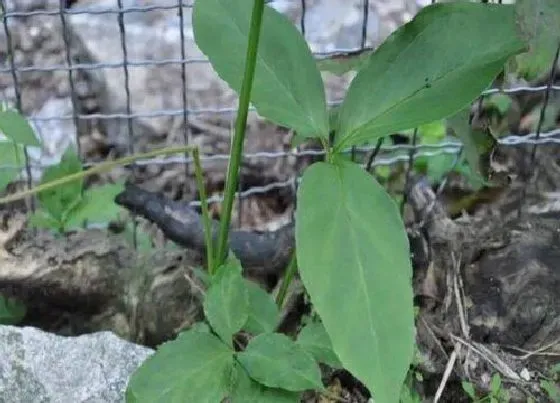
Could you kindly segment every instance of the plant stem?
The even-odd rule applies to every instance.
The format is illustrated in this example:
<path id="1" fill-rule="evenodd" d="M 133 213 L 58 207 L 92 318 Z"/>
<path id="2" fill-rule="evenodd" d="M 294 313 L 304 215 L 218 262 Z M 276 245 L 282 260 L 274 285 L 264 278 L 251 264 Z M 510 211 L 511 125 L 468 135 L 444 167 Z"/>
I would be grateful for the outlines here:
<path id="1" fill-rule="evenodd" d="M 245 61 L 245 68 L 242 86 L 240 91 L 239 106 L 230 156 L 226 180 L 226 186 L 223 205 L 223 213 L 220 222 L 220 229 L 218 237 L 218 246 L 216 258 L 216 263 L 218 267 L 224 262 L 227 256 L 227 250 L 228 236 L 233 202 L 237 188 L 240 163 L 243 150 L 244 139 L 252 86 L 254 76 L 263 14 L 265 5 L 263 0 L 254 0 L 251 18 L 248 44 Z"/>
<path id="2" fill-rule="evenodd" d="M 209 216 L 207 199 L 202 170 L 198 147 L 193 150 L 193 155 L 195 170 L 195 175 L 200 199 L 201 203 L 202 217 L 205 235 L 206 250 L 208 271 L 211 277 L 213 274 L 215 269 L 213 255 L 213 244 L 210 218 Z"/>
<path id="3" fill-rule="evenodd" d="M 294 249 L 292 257 L 290 261 L 282 282 L 279 292 L 276 299 L 277 306 L 281 309 L 284 303 L 287 293 L 289 287 L 297 270 L 297 265 L 296 250 Z"/>
<path id="4" fill-rule="evenodd" d="M 10 195 L 0 199 L 0 205 L 19 200 L 31 195 L 77 180 L 84 178 L 91 175 L 110 171 L 117 166 L 129 164 L 138 160 L 152 158 L 157 156 L 181 153 L 192 152 L 197 147 L 189 146 L 183 146 L 179 147 L 171 147 L 125 157 L 112 161 L 103 162 L 87 170 L 68 175 L 64 177 L 45 183 L 27 190 Z"/>

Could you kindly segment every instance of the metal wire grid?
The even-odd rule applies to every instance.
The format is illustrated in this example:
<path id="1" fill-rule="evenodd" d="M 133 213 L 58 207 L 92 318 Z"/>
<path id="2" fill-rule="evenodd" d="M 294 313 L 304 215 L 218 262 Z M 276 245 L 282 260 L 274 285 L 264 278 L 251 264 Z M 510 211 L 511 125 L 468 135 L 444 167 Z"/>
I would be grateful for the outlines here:
<path id="1" fill-rule="evenodd" d="M 191 136 L 188 122 L 190 116 L 229 114 L 233 119 L 236 112 L 236 108 L 205 108 L 189 109 L 188 88 L 186 69 L 189 64 L 209 62 L 204 58 L 186 58 L 183 45 L 180 59 L 150 60 L 130 60 L 127 53 L 126 42 L 126 25 L 124 21 L 124 14 L 132 12 L 147 12 L 161 10 L 177 9 L 181 27 L 184 27 L 184 8 L 192 8 L 192 4 L 185 4 L 184 0 L 177 0 L 177 5 L 159 5 L 124 7 L 122 0 L 116 0 L 116 7 L 111 9 L 103 9 L 96 7 L 65 9 L 65 2 L 61 0 L 58 10 L 8 11 L 5 0 L 0 0 L 0 10 L 3 26 L 8 43 L 8 53 L 13 55 L 13 46 L 8 23 L 8 19 L 41 15 L 59 16 L 62 26 L 64 43 L 66 50 L 66 65 L 16 67 L 13 56 L 9 58 L 9 67 L 0 68 L 0 73 L 10 73 L 14 82 L 16 107 L 21 112 L 22 102 L 17 73 L 64 71 L 68 73 L 73 110 L 71 115 L 27 117 L 31 121 L 73 120 L 76 130 L 79 120 L 127 118 L 128 152 L 134 153 L 132 138 L 134 134 L 132 119 L 139 118 L 182 116 L 184 122 L 183 137 L 184 144 L 189 144 Z M 120 63 L 72 63 L 70 52 L 70 37 L 67 29 L 66 16 L 74 14 L 117 14 L 123 59 Z M 128 68 L 132 66 L 159 66 L 168 64 L 181 64 L 182 92 L 182 109 L 157 110 L 147 113 L 132 113 L 128 80 Z M 122 68 L 125 75 L 126 113 L 81 115 L 76 112 L 76 96 L 73 73 L 78 70 L 102 69 L 100 68 Z M 537 132 L 524 137 L 512 135 L 500 139 L 499 143 L 509 146 L 533 144 L 532 161 L 537 146 L 541 144 L 560 144 L 560 129 L 545 133 L 540 133 L 545 112 L 548 105 L 550 90 L 560 90 L 560 86 L 553 86 L 554 68 L 558 62 L 558 53 L 555 60 L 551 61 L 552 71 L 547 85 L 537 87 L 493 88 L 482 92 L 480 99 L 493 93 L 545 92 L 545 99 L 539 120 Z M 458 154 L 461 150 L 461 144 L 457 142 L 445 142 L 434 145 L 417 145 L 413 134 L 413 140 L 411 145 L 382 146 L 380 142 L 376 147 L 354 147 L 348 151 L 354 156 L 358 153 L 370 152 L 374 149 L 381 151 L 397 152 L 393 157 L 377 157 L 372 166 L 389 165 L 404 161 L 408 161 L 411 168 L 415 158 L 421 156 L 427 157 L 445 154 Z M 369 0 L 363 0 L 363 12 L 360 47 L 349 49 L 337 49 L 331 52 L 314 53 L 315 57 L 320 58 L 351 52 L 372 49 L 366 47 L 369 12 Z M 249 189 L 236 193 L 239 199 L 289 186 L 296 187 L 300 178 L 291 179 Z M 296 149 L 289 152 L 263 152 L 243 155 L 245 159 L 262 158 L 280 158 L 291 155 L 296 157 L 322 155 L 321 151 L 304 150 L 300 151 Z M 132 166 L 155 164 L 185 163 L 185 173 L 189 175 L 189 169 L 192 159 L 186 155 L 182 157 L 157 158 L 139 161 Z M 305 0 L 300 0 L 301 4 L 301 18 L 299 22 L 299 29 L 305 38 L 307 9 Z M 223 154 L 201 156 L 203 161 L 216 160 L 227 160 L 230 156 Z M 32 165 L 26 156 L 26 168 L 29 187 L 31 179 L 30 172 Z M 180 29 L 181 45 L 185 41 L 184 29 Z M 221 201 L 221 197 L 208 198 L 209 202 Z M 341 100 L 329 102 L 329 106 L 339 105 Z M 82 161 L 85 166 L 93 166 L 95 162 Z M 200 206 L 200 201 L 191 201 L 192 206 Z M 242 202 L 237 204 L 242 208 Z"/>

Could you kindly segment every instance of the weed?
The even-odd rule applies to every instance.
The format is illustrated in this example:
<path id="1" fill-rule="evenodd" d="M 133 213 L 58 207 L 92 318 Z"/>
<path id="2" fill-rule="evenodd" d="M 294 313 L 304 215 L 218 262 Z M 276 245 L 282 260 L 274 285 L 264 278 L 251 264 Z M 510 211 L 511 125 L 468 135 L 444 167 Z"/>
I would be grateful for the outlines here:
<path id="1" fill-rule="evenodd" d="M 203 0 L 194 4 L 193 25 L 196 42 L 220 77 L 241 95 L 226 182 L 226 192 L 217 245 L 213 245 L 209 232 L 207 209 L 202 209 L 209 252 L 208 291 L 203 305 L 207 321 L 181 333 L 176 339 L 163 344 L 133 375 L 126 391 L 127 402 L 219 402 L 228 397 L 231 402 L 298 402 L 303 391 L 313 389 L 325 394 L 318 363 L 344 367 L 367 386 L 378 403 L 398 402 L 413 358 L 415 329 L 411 266 L 408 241 L 398 207 L 377 180 L 343 155 L 348 147 L 374 143 L 393 133 L 446 119 L 465 146 L 465 163 L 477 176 L 483 176 L 477 159 L 487 146 L 485 133 L 475 133 L 468 123 L 468 107 L 496 77 L 511 58 L 527 50 L 527 43 L 517 26 L 524 0 L 514 5 L 463 3 L 436 4 L 427 7 L 394 33 L 376 50 L 354 66 L 358 71 L 337 114 L 328 112 L 322 77 L 305 40 L 287 18 L 259 0 Z M 318 139 L 326 152 L 325 161 L 313 164 L 305 170 L 299 190 L 295 232 L 296 252 L 282 288 L 287 287 L 297 268 L 320 320 L 307 324 L 295 339 L 275 332 L 281 303 L 242 277 L 240 262 L 226 250 L 232 205 L 237 186 L 249 101 L 264 118 L 295 131 L 299 140 Z M 100 165 L 87 171 L 48 181 L 36 189 L 0 199 L 4 202 L 62 185 L 148 154 Z M 192 152 L 196 149 L 186 147 L 181 150 L 165 148 L 157 153 Z M 57 218 L 57 225 L 67 225 L 67 214 Z M 251 335 L 245 346 L 240 331 Z M 403 401 L 417 401 L 411 392 Z M 198 172 L 197 182 L 201 195 L 203 190 Z M 77 184 L 70 194 L 77 195 Z"/>

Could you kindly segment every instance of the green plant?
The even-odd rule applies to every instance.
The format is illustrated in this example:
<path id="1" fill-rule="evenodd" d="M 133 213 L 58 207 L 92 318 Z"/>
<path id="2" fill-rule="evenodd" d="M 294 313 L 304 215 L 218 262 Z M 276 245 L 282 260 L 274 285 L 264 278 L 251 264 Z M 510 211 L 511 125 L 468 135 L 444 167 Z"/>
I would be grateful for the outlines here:
<path id="1" fill-rule="evenodd" d="M 547 376 L 543 377 L 540 381 L 540 386 L 543 391 L 548 395 L 552 402 L 556 403 L 560 402 L 560 364 L 556 364 L 549 370 Z"/>
<path id="2" fill-rule="evenodd" d="M 305 41 L 289 21 L 272 9 L 243 1 L 209 0 L 195 4 L 193 16 L 195 39 L 220 76 L 247 101 L 248 95 L 260 114 L 278 124 L 293 128 L 300 138 L 317 138 L 327 153 L 326 161 L 313 164 L 305 172 L 298 193 L 298 208 L 296 214 L 296 242 L 297 266 L 328 340 L 330 355 L 367 385 L 378 402 L 396 402 L 411 361 L 414 342 L 414 322 L 408 241 L 396 206 L 379 184 L 360 167 L 341 155 L 347 147 L 372 142 L 393 132 L 428 123 L 454 114 L 469 104 L 496 76 L 510 57 L 524 50 L 524 44 L 515 31 L 514 7 L 471 4 L 447 4 L 428 7 L 395 33 L 362 64 L 337 115 L 333 119 L 327 112 L 323 82 Z M 305 350 L 296 348 L 298 342 L 271 332 L 254 335 L 245 349 L 230 342 L 241 329 L 250 310 L 239 275 L 233 287 L 232 275 L 213 278 L 207 297 L 220 294 L 217 304 L 227 325 L 214 323 L 213 314 L 205 308 L 212 332 L 205 336 L 204 343 L 214 340 L 222 365 L 219 373 L 206 371 L 204 361 L 198 361 L 199 378 L 191 383 L 180 377 L 169 380 L 151 378 L 163 367 L 175 374 L 182 365 L 183 356 L 190 356 L 189 370 L 194 371 L 196 344 L 183 340 L 196 332 L 188 331 L 165 346 L 165 352 L 176 351 L 177 355 L 164 357 L 160 349 L 132 378 L 128 391 L 129 401 L 169 400 L 218 401 L 229 395 L 235 401 L 251 401 L 248 386 L 271 394 L 260 401 L 275 401 L 280 388 L 293 394 L 285 401 L 298 401 L 297 393 L 309 389 L 323 390 L 316 365 Z M 234 269 L 222 259 L 229 220 L 222 221 L 219 249 L 214 263 L 220 273 Z M 241 151 L 246 102 L 241 102 L 232 154 L 236 156 Z M 238 175 L 235 157 L 229 167 L 228 180 Z M 193 390 L 194 382 L 213 383 Z M 287 364 L 287 358 L 300 362 L 296 368 Z M 216 35 L 216 26 L 222 27 L 221 35 Z M 234 382 L 240 376 L 246 381 Z M 489 37 L 501 39 L 488 42 Z"/>
<path id="3" fill-rule="evenodd" d="M 25 146 L 40 146 L 40 142 L 36 137 L 34 131 L 25 118 L 21 116 L 18 112 L 10 108 L 4 103 L 0 103 L 0 133 L 4 135 L 4 139 L 0 139 L 0 165 L 0 193 L 6 188 L 6 186 L 17 178 L 24 166 L 25 158 Z"/>
<path id="4" fill-rule="evenodd" d="M 30 224 L 36 227 L 47 228 L 62 233 L 83 227 L 87 223 L 106 224 L 117 217 L 120 208 L 114 201 L 115 196 L 124 188 L 122 183 L 101 185 L 84 191 L 83 179 L 61 185 L 55 188 L 48 189 L 38 193 L 38 198 L 41 208 L 30 217 Z M 65 152 L 58 164 L 48 167 L 44 172 L 41 179 L 42 184 L 48 183 L 82 171 L 82 165 L 75 151 L 70 146 Z"/>
<path id="5" fill-rule="evenodd" d="M 39 192 L 38 197 L 41 208 L 30 217 L 30 224 L 36 227 L 47 228 L 60 233 L 82 227 L 84 223 L 106 223 L 115 217 L 121 208 L 113 202 L 115 195 L 123 189 L 122 183 L 99 186 L 84 192 L 83 179 L 79 179 L 62 185 Z M 31 146 L 40 148 L 41 144 L 36 137 L 34 131 L 25 118 L 16 111 L 3 104 L 0 107 L 0 131 L 4 136 L 6 140 L 0 140 L 0 164 L 6 165 L 0 168 L 0 191 L 4 190 L 9 183 L 15 180 L 24 167 L 25 155 L 25 147 Z M 82 171 L 82 165 L 75 151 L 70 146 L 62 157 L 60 162 L 47 168 L 42 175 L 41 180 L 42 185 Z"/>
<path id="6" fill-rule="evenodd" d="M 467 3 L 451 3 L 428 6 L 390 36 L 383 45 L 357 65 L 359 69 L 338 112 L 329 115 L 320 73 L 304 38 L 284 16 L 264 5 L 264 0 L 207 0 L 194 3 L 193 20 L 195 40 L 220 76 L 241 96 L 226 183 L 226 198 L 216 250 L 210 238 L 207 211 L 203 209 L 208 250 L 214 250 L 204 307 L 207 324 L 197 325 L 164 344 L 133 374 L 127 389 L 127 401 L 218 402 L 229 396 L 231 402 L 297 402 L 305 389 L 324 391 L 317 361 L 344 367 L 367 386 L 378 403 L 398 402 L 412 360 L 415 328 L 408 239 L 395 203 L 375 179 L 343 155 L 347 147 L 374 143 L 381 137 L 449 117 L 464 116 L 464 109 L 493 81 L 509 59 L 527 49 L 521 34 L 516 28 L 516 6 Z M 295 339 L 275 332 L 279 309 L 270 295 L 242 278 L 240 263 L 232 256 L 227 257 L 227 240 L 233 196 L 236 187 L 249 101 L 270 121 L 294 129 L 298 137 L 317 139 L 326 150 L 326 160 L 307 167 L 298 192 L 296 219 L 296 254 L 284 284 L 288 284 L 296 267 L 321 320 L 303 330 Z M 40 190 L 77 180 L 87 174 L 82 173 L 40 185 Z M 471 132 L 461 126 L 462 141 L 470 141 Z M 472 154 L 466 160 L 476 172 L 478 166 Z M 251 335 L 246 346 L 243 335 Z M 11 198 L 40 191 L 36 189 Z M 110 169 L 110 163 L 97 169 Z M 479 151 L 476 143 L 470 149 Z"/>
<path id="7" fill-rule="evenodd" d="M 508 391 L 502 388 L 502 382 L 501 377 L 499 373 L 495 373 L 492 377 L 490 383 L 490 390 L 488 394 L 482 398 L 478 398 L 473 384 L 467 381 L 463 381 L 462 384 L 463 389 L 472 400 L 475 403 L 484 403 L 482 402 L 498 403 L 502 402 L 505 403 L 509 402 L 509 395 Z"/>

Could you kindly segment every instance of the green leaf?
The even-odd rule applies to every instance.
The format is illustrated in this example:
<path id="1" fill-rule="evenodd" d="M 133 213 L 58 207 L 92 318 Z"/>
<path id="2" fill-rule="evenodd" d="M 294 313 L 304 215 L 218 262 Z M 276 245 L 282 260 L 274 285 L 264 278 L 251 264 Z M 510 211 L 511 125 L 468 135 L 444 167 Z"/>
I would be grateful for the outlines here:
<path id="1" fill-rule="evenodd" d="M 307 324 L 298 335 L 297 342 L 299 344 L 314 357 L 317 361 L 328 365 L 334 368 L 341 368 L 342 365 L 332 348 L 332 344 L 328 335 L 323 325 L 318 321 L 314 321 Z"/>
<path id="2" fill-rule="evenodd" d="M 241 274 L 241 266 L 230 263 L 222 266 L 222 274 L 217 282 L 213 283 L 208 291 L 203 304 L 206 317 L 211 326 L 224 342 L 231 346 L 232 344 L 232 336 L 242 328 L 248 320 L 249 310 L 249 294 L 243 278 Z"/>
<path id="3" fill-rule="evenodd" d="M 16 143 L 27 146 L 41 146 L 41 144 L 37 138 L 33 129 L 26 119 L 16 111 L 12 110 L 0 110 L 0 132 Z"/>
<path id="4" fill-rule="evenodd" d="M 473 385 L 471 382 L 463 381 L 461 383 L 463 389 L 471 399 L 476 400 L 476 393 Z"/>
<path id="5" fill-rule="evenodd" d="M 122 191 L 124 187 L 124 183 L 117 183 L 115 184 L 107 184 L 95 187 L 86 191 L 80 203 L 71 213 L 66 224 L 66 229 L 81 228 L 84 222 L 95 223 L 108 223 L 117 218 L 122 208 L 114 202 L 116 195 Z"/>
<path id="6" fill-rule="evenodd" d="M 415 127 L 453 114 L 473 100 L 487 87 L 500 71 L 509 57 L 524 50 L 524 45 L 516 31 L 514 6 L 504 5 L 465 3 L 433 4 L 424 8 L 411 21 L 394 32 L 373 54 L 367 64 L 357 75 L 352 82 L 342 106 L 336 142 L 336 150 L 371 141 L 394 132 Z"/>
<path id="7" fill-rule="evenodd" d="M 560 2 L 557 0 L 517 0 L 515 4 L 517 19 L 523 35 L 529 43 L 529 51 L 516 57 L 517 66 L 519 74 L 530 80 L 534 79 L 545 73 L 551 68 L 560 39 Z"/>
<path id="8" fill-rule="evenodd" d="M 299 345 L 283 334 L 275 333 L 265 333 L 257 336 L 250 341 L 245 351 L 238 353 L 237 358 L 253 379 L 268 387 L 283 389 L 296 392 L 311 389 L 322 389 L 321 374 L 318 366 L 312 356 Z"/>
<path id="9" fill-rule="evenodd" d="M 433 156 L 426 159 L 427 163 L 427 176 L 431 184 L 439 183 L 443 178 L 451 169 L 455 161 L 455 156 L 451 154 L 446 153 Z"/>
<path id="10" fill-rule="evenodd" d="M 300 403 L 300 394 L 296 392 L 292 392 L 276 388 L 269 388 L 251 379 L 247 373 L 243 368 L 239 368 L 237 372 L 237 381 L 231 399 L 231 403 L 259 403 L 263 402 L 270 403 Z"/>
<path id="11" fill-rule="evenodd" d="M 414 351 L 414 324 L 413 295 L 411 281 L 412 274 L 408 239 L 396 205 L 376 180 L 357 165 L 343 161 L 336 165 L 321 162 L 313 165 L 305 172 L 298 193 L 298 208 L 296 212 L 296 248 L 299 271 L 304 284 L 331 340 L 334 350 L 344 367 L 367 386 L 379 402 L 396 402 L 407 373 Z"/>
<path id="12" fill-rule="evenodd" d="M 38 210 L 29 217 L 29 223 L 32 227 L 52 230 L 55 231 L 62 231 L 64 227 L 63 223 L 50 215 L 47 211 L 42 210 Z"/>
<path id="13" fill-rule="evenodd" d="M 318 68 L 322 71 L 327 71 L 340 77 L 350 71 L 354 71 L 359 70 L 362 66 L 366 64 L 372 52 L 373 51 L 363 51 L 362 50 L 355 52 L 351 52 L 346 54 L 333 56 L 317 61 Z"/>
<path id="14" fill-rule="evenodd" d="M 279 310 L 272 296 L 259 286 L 253 282 L 248 280 L 245 280 L 249 298 L 249 314 L 248 319 L 243 329 L 255 335 L 273 332 L 279 320 Z"/>
<path id="15" fill-rule="evenodd" d="M 491 393 L 494 395 L 498 395 L 499 392 L 501 388 L 501 378 L 499 374 L 500 373 L 495 373 L 492 377 L 490 387 Z"/>
<path id="16" fill-rule="evenodd" d="M 486 168 L 482 166 L 481 161 L 482 156 L 492 150 L 496 141 L 489 132 L 478 129 L 474 129 L 469 122 L 470 108 L 465 108 L 449 118 L 448 121 L 449 125 L 455 134 L 461 141 L 463 145 L 463 153 L 471 169 L 472 173 L 482 178 L 486 178 L 488 173 Z"/>
<path id="17" fill-rule="evenodd" d="M 189 329 L 189 331 L 194 332 L 199 332 L 211 334 L 211 330 L 209 326 L 204 322 L 196 322 L 196 323 L 192 325 Z"/>
<path id="18" fill-rule="evenodd" d="M 13 298 L 7 297 L 0 294 L 0 325 L 14 325 L 19 323 L 24 318 L 26 313 L 26 308 L 24 304 Z"/>
<path id="19" fill-rule="evenodd" d="M 506 114 L 512 105 L 513 101 L 509 95 L 498 93 L 489 95 L 491 96 L 484 98 L 483 103 L 484 108 L 492 107 L 496 109 L 502 116 Z"/>
<path id="20" fill-rule="evenodd" d="M 292 128 L 300 135 L 308 137 L 328 137 L 328 120 L 324 87 L 322 79 L 308 45 L 296 28 L 286 16 L 265 5 L 256 66 L 251 96 L 251 100 L 259 114 L 280 125 Z M 239 93 L 242 83 L 253 2 L 245 0 L 207 0 L 195 3 L 193 14 L 193 29 L 197 45 L 207 56 L 217 74 Z"/>
<path id="21" fill-rule="evenodd" d="M 197 331 L 193 332 L 188 331 L 180 334 L 175 340 L 162 344 L 154 354 L 148 358 L 132 376 L 127 387 L 126 396 L 127 402 L 144 402 L 148 403 L 157 402 L 175 403 L 192 402 L 206 402 L 211 403 L 220 402 L 229 392 L 230 374 L 233 364 L 233 351 L 212 334 Z"/>
<path id="22" fill-rule="evenodd" d="M 547 380 L 541 380 L 540 385 L 542 390 L 543 389 L 544 390 L 553 402 L 560 402 L 560 387 L 556 385 L 552 382 Z"/>
<path id="23" fill-rule="evenodd" d="M 65 222 L 68 214 L 81 202 L 82 194 L 83 179 L 82 178 L 38 193 L 38 198 L 42 206 L 52 217 L 61 222 Z M 74 151 L 70 145 L 63 155 L 59 164 L 48 167 L 43 174 L 41 184 L 48 183 L 57 179 L 82 171 L 82 165 L 75 151 Z"/>
<path id="24" fill-rule="evenodd" d="M 0 165 L 6 165 L 6 167 L 0 167 L 0 192 L 4 190 L 7 185 L 17 179 L 18 176 L 25 166 L 25 158 L 24 151 L 21 145 L 18 145 L 11 141 L 0 140 Z"/>

